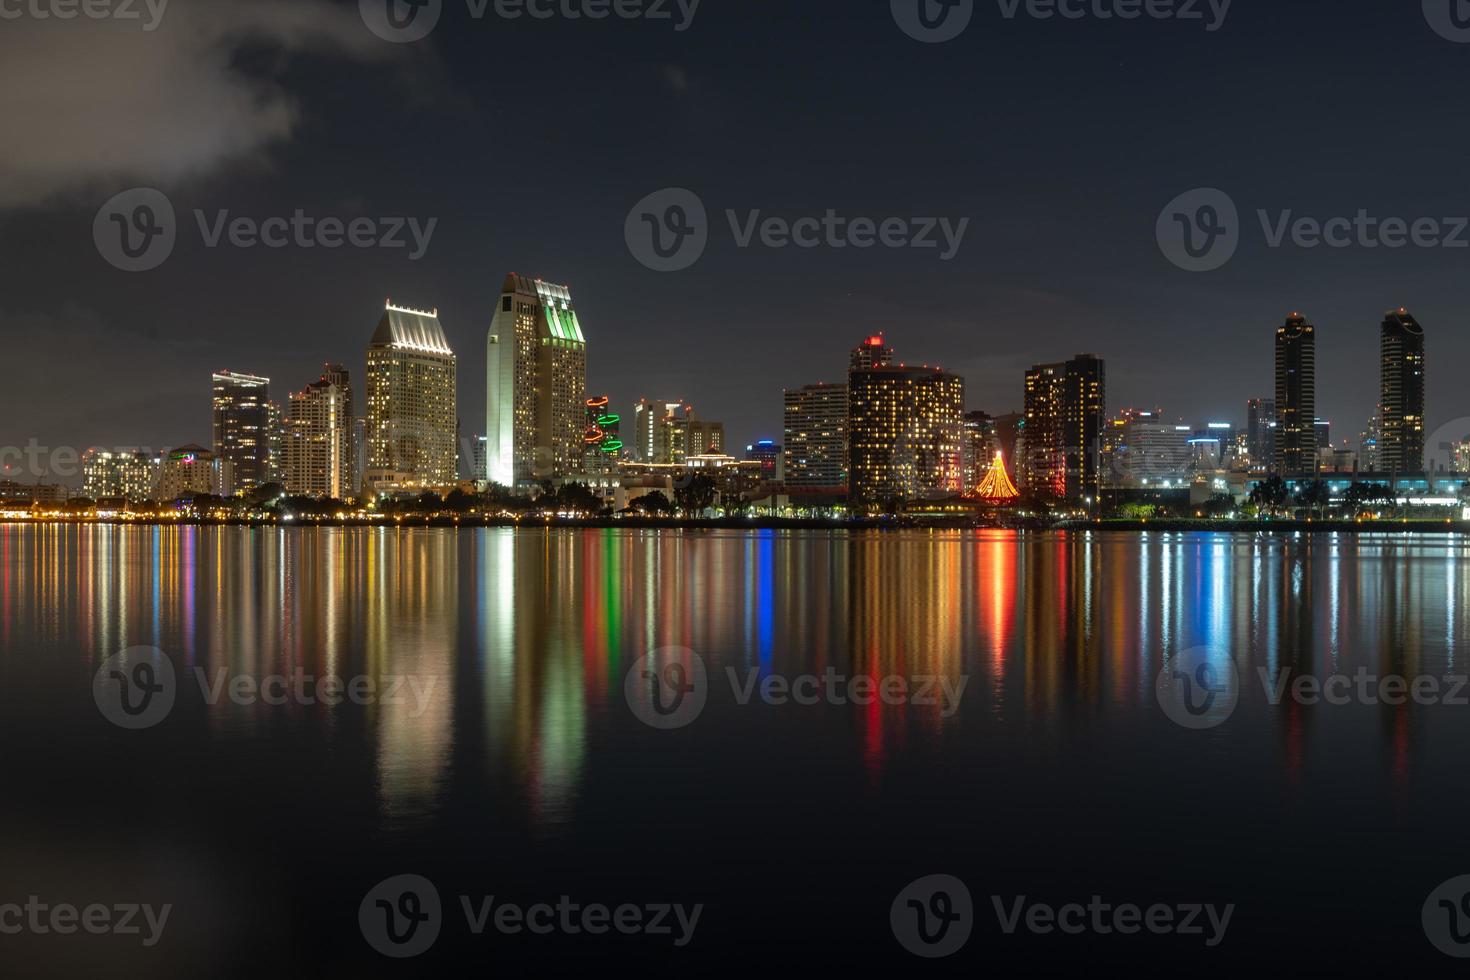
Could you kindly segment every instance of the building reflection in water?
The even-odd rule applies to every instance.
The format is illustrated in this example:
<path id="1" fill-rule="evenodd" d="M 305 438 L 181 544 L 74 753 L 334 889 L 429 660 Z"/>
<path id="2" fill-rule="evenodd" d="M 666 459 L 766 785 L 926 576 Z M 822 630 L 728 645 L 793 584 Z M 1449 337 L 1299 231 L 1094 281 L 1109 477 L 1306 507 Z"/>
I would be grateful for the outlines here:
<path id="1" fill-rule="evenodd" d="M 947 718 L 940 703 L 799 707 L 829 732 L 846 732 L 851 760 L 876 778 L 904 751 L 967 753 L 996 728 L 1039 740 L 1068 731 L 1159 722 L 1153 686 L 1156 673 L 1177 651 L 1200 646 L 1237 658 L 1245 690 L 1232 725 L 1273 730 L 1286 773 L 1332 763 L 1333 751 L 1380 752 L 1393 778 L 1405 780 L 1434 720 L 1431 706 L 1266 705 L 1258 667 L 1270 677 L 1354 673 L 1440 676 L 1465 667 L 1453 644 L 1467 634 L 1467 540 L 1456 536 L 900 532 L 878 533 L 353 529 L 0 525 L 0 643 L 5 660 L 35 654 L 83 659 L 88 669 L 127 645 L 159 645 L 188 673 L 368 677 L 379 685 L 409 675 L 433 684 L 428 700 L 364 706 L 223 704 L 197 714 L 206 738 L 246 740 L 289 723 L 312 726 L 308 740 L 370 744 L 380 803 L 388 820 L 430 814 L 457 782 L 489 787 L 499 806 L 513 800 L 538 824 L 574 818 L 593 747 L 619 743 L 639 728 L 622 701 L 623 676 L 637 658 L 656 647 L 687 647 L 705 658 L 713 685 L 707 726 L 760 726 L 772 718 L 768 705 L 736 709 L 725 673 L 932 677 L 967 683 L 961 711 Z"/>

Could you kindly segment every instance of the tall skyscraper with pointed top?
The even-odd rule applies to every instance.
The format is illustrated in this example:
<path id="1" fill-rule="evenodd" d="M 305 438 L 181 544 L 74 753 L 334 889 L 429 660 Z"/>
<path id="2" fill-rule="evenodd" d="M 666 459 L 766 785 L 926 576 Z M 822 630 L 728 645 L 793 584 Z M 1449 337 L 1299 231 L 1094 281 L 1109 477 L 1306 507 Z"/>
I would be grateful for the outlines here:
<path id="1" fill-rule="evenodd" d="M 504 281 L 500 303 L 488 331 L 486 369 L 487 391 L 486 437 L 487 479 L 509 487 L 568 475 L 581 471 L 586 400 L 586 339 L 568 287 L 511 273 Z"/>
<path id="2" fill-rule="evenodd" d="M 457 386 L 457 361 L 440 324 L 438 313 L 394 305 L 389 300 L 366 352 L 366 422 L 367 458 L 363 480 L 365 492 L 422 489 L 447 486 L 457 481 L 456 408 Z"/>
<path id="3" fill-rule="evenodd" d="M 1300 313 L 1292 313 L 1276 331 L 1275 350 L 1277 424 L 1274 469 L 1277 475 L 1287 478 L 1314 475 L 1317 470 L 1317 448 L 1315 386 L 1315 329 Z"/>
<path id="4" fill-rule="evenodd" d="M 1377 465 L 1383 471 L 1394 474 L 1419 473 L 1424 470 L 1425 340 L 1423 327 L 1404 308 L 1386 313 L 1381 329 L 1380 427 Z"/>

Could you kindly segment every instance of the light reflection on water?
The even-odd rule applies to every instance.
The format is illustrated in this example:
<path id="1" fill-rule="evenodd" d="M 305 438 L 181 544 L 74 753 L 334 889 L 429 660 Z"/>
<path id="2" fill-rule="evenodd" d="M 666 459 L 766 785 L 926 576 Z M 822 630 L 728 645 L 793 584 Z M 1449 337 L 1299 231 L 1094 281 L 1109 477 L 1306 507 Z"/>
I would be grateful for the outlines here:
<path id="1" fill-rule="evenodd" d="M 946 719 L 938 706 L 845 706 L 808 710 L 799 730 L 815 737 L 851 737 L 841 744 L 877 781 L 896 754 L 912 748 L 964 758 L 980 732 L 1008 731 L 1036 739 L 1080 725 L 1155 724 L 1154 676 L 1174 651 L 1200 645 L 1231 652 L 1249 685 L 1255 666 L 1324 675 L 1364 667 L 1383 674 L 1442 674 L 1455 669 L 1470 581 L 1459 572 L 1470 544 L 1460 536 L 1143 534 L 713 532 L 169 528 L 0 525 L 0 647 L 7 663 L 36 655 L 89 668 L 127 645 L 156 645 L 185 669 L 263 676 L 274 673 L 433 679 L 428 702 L 344 708 L 228 704 L 179 719 L 180 726 L 216 741 L 278 736 L 285 716 L 307 752 L 338 744 L 369 745 L 383 815 L 389 823 L 430 817 L 457 780 L 518 799 L 536 824 L 573 821 L 589 769 L 639 732 L 622 701 L 622 679 L 635 659 L 654 647 L 685 646 L 704 656 L 715 684 L 706 723 L 735 742 L 772 716 L 766 706 L 735 710 L 724 671 L 773 673 L 968 677 L 963 709 Z M 1310 740 L 1337 730 L 1319 708 L 1267 707 L 1247 697 L 1234 724 L 1275 727 L 1284 771 L 1299 770 Z M 1412 706 L 1376 709 L 1396 779 L 1406 778 L 1417 740 Z"/>

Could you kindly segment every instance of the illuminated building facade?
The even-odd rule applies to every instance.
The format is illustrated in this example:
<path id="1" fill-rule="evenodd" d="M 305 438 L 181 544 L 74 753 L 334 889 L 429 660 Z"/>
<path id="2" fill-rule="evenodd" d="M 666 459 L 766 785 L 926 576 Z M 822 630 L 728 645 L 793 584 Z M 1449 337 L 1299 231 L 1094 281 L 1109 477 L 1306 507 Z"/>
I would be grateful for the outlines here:
<path id="1" fill-rule="evenodd" d="M 1105 365 L 1102 359 L 1090 354 L 1080 354 L 1068 362 L 1034 366 L 1025 376 L 1025 457 L 1022 462 L 1021 472 L 1024 488 L 1047 496 L 1074 501 L 1096 496 L 1102 484 L 1104 428 L 1106 401 Z"/>
<path id="2" fill-rule="evenodd" d="M 1037 365 L 1025 375 L 1025 452 L 1020 469 L 1021 486 L 1028 491 L 1059 498 L 1065 495 L 1065 469 L 1061 448 L 1064 387 L 1063 364 Z"/>
<path id="3" fill-rule="evenodd" d="M 849 371 L 868 370 L 878 367 L 886 367 L 892 364 L 894 353 L 893 349 L 887 345 L 882 335 L 878 334 L 870 337 L 852 351 L 850 356 Z"/>
<path id="4" fill-rule="evenodd" d="M 350 380 L 345 367 L 328 364 L 318 381 L 291 395 L 284 437 L 285 487 L 287 494 L 344 500 L 354 496 L 353 404 Z"/>
<path id="5" fill-rule="evenodd" d="M 785 486 L 792 495 L 834 496 L 845 493 L 848 487 L 848 386 L 844 384 L 814 384 L 784 391 L 784 454 Z"/>
<path id="6" fill-rule="evenodd" d="M 634 411 L 633 455 L 636 462 L 665 464 L 673 461 L 674 448 L 671 427 L 681 420 L 692 418 L 694 409 L 681 400 L 657 400 L 641 399 L 636 405 Z"/>
<path id="7" fill-rule="evenodd" d="M 167 502 L 189 495 L 205 494 L 224 497 L 235 493 L 233 462 L 203 447 L 191 444 L 177 448 L 165 454 L 159 466 L 158 482 L 152 498 L 158 501 Z"/>
<path id="8" fill-rule="evenodd" d="M 1297 477 L 1315 473 L 1317 450 L 1315 386 L 1315 327 L 1298 313 L 1292 313 L 1276 332 L 1275 350 L 1277 423 L 1274 472 L 1284 477 Z"/>
<path id="9" fill-rule="evenodd" d="M 490 481 L 508 487 L 565 476 L 580 471 L 583 462 L 586 385 L 586 340 L 568 287 L 509 273 L 503 284 L 500 302 L 487 336 L 487 476 Z"/>
<path id="10" fill-rule="evenodd" d="M 964 383 L 961 377 L 934 368 L 891 365 L 850 372 L 848 390 L 848 427 L 850 495 L 858 504 L 881 504 L 892 498 L 911 499 L 946 493 L 959 494 L 964 491 L 963 460 Z"/>
<path id="11" fill-rule="evenodd" d="M 1260 470 L 1268 469 L 1274 464 L 1276 437 L 1276 403 L 1270 399 L 1250 399 L 1247 405 L 1247 449 L 1253 468 Z"/>
<path id="12" fill-rule="evenodd" d="M 692 457 L 724 453 L 725 436 L 723 423 L 696 419 L 691 411 L 684 417 L 670 420 L 665 427 L 668 462 L 683 463 Z"/>
<path id="13" fill-rule="evenodd" d="M 586 410 L 584 436 L 584 471 L 590 473 L 606 473 L 612 471 L 625 446 L 621 436 L 621 416 L 610 411 L 610 399 L 607 395 L 586 400 Z"/>
<path id="14" fill-rule="evenodd" d="M 993 469 L 995 453 L 999 450 L 995 422 L 987 412 L 973 410 L 964 416 L 964 484 L 967 491 L 972 491 L 979 487 Z"/>
<path id="15" fill-rule="evenodd" d="M 456 356 L 449 346 L 436 312 L 396 306 L 389 302 L 367 349 L 365 438 L 367 443 L 366 469 L 363 475 L 364 491 L 379 492 L 440 487 L 454 483 L 457 476 Z"/>
<path id="16" fill-rule="evenodd" d="M 767 482 L 778 481 L 783 478 L 783 453 L 782 446 L 773 440 L 766 439 L 747 446 L 745 452 L 745 461 L 760 463 L 760 479 Z"/>
<path id="17" fill-rule="evenodd" d="M 1147 411 L 1126 409 L 1108 423 L 1105 436 L 1104 468 L 1105 486 L 1115 488 L 1155 488 L 1188 485 L 1193 455 L 1190 427 L 1167 422 L 1160 410 Z"/>
<path id="18" fill-rule="evenodd" d="M 139 502 L 152 500 L 162 459 L 143 452 L 115 451 L 93 448 L 83 453 L 82 462 L 85 496 L 94 500 L 109 498 L 123 498 L 129 501 Z"/>
<path id="19" fill-rule="evenodd" d="M 227 371 L 215 372 L 212 378 L 213 438 L 214 454 L 232 463 L 239 490 L 247 491 L 271 480 L 269 378 Z"/>
<path id="20" fill-rule="evenodd" d="M 1425 341 L 1423 328 L 1405 309 L 1387 312 L 1381 328 L 1381 430 L 1378 448 L 1378 467 L 1390 473 L 1420 473 L 1424 471 Z"/>

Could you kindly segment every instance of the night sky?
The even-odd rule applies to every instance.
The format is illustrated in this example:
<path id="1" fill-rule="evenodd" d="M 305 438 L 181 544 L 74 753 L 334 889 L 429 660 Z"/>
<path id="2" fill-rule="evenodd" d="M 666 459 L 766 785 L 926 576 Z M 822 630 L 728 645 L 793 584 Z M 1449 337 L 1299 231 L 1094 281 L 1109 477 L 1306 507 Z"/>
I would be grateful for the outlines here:
<path id="1" fill-rule="evenodd" d="M 1376 402 L 1378 326 L 1386 309 L 1406 305 L 1428 332 L 1429 433 L 1470 412 L 1470 392 L 1456 377 L 1470 350 L 1466 334 L 1468 248 L 1269 248 L 1255 210 L 1306 216 L 1452 217 L 1470 214 L 1465 152 L 1470 145 L 1470 46 L 1436 34 L 1417 1 L 1235 0 L 1217 32 L 1201 21 L 1004 18 L 996 0 L 978 0 L 969 30 L 947 44 L 920 44 L 897 28 L 888 0 L 703 0 L 688 31 L 667 20 L 476 20 L 455 0 L 427 40 L 402 46 L 372 36 L 354 3 L 172 0 L 156 32 L 115 24 L 0 19 L 0 309 L 9 366 L 0 394 L 0 445 L 165 446 L 210 439 L 209 372 L 223 368 L 269 375 L 277 399 L 315 379 L 326 360 L 346 363 L 361 395 L 363 352 L 385 300 L 437 309 L 460 360 L 459 411 L 466 436 L 483 429 L 485 332 L 507 270 L 570 284 L 589 340 L 589 386 L 626 412 L 639 396 L 690 399 L 701 416 L 725 421 L 732 445 L 780 435 L 782 388 L 843 377 L 847 350 L 866 334 L 883 330 L 902 359 L 963 373 L 971 409 L 1019 411 L 1024 368 L 1089 350 L 1107 358 L 1109 408 L 1158 406 L 1190 423 L 1244 419 L 1246 398 L 1273 394 L 1273 328 L 1299 309 L 1319 327 L 1319 411 L 1355 442 Z M 205 248 L 193 209 L 232 215 L 438 218 L 426 256 L 410 262 L 404 249 Z M 970 218 L 959 255 L 946 263 L 935 249 L 737 248 L 724 210 L 782 216 Z M 624 243 L 624 219 L 641 197 L 669 186 L 696 191 L 712 217 L 709 249 L 690 270 L 660 274 L 639 264 Z M 162 189 L 178 212 L 178 244 L 164 265 L 143 274 L 114 270 L 93 245 L 93 220 L 104 200 L 135 185 Z M 1241 209 L 1242 241 L 1233 260 L 1216 272 L 1190 273 L 1171 265 L 1154 238 L 1161 208 L 1196 187 L 1223 188 Z"/>

